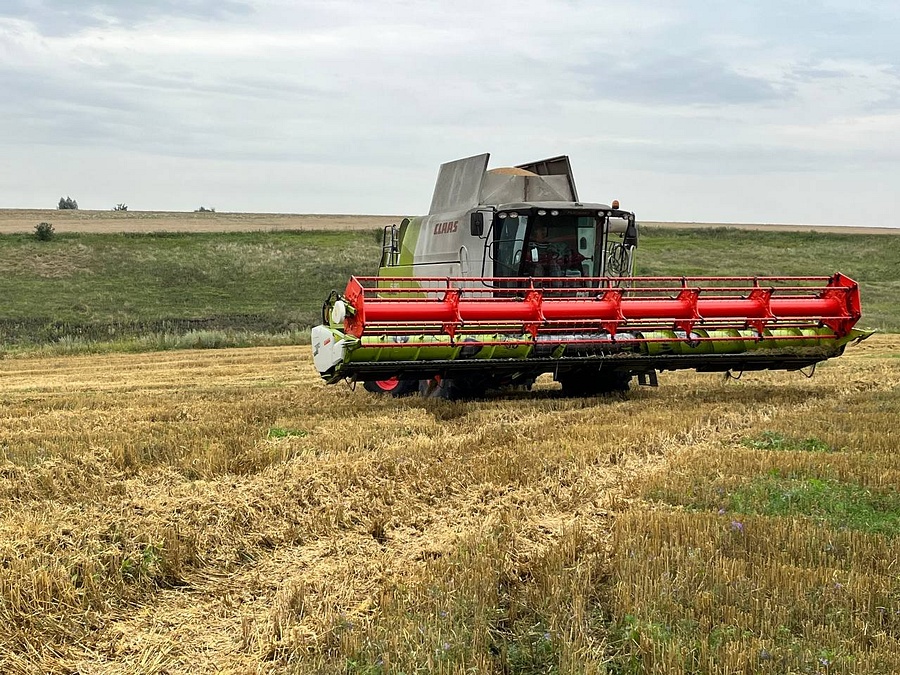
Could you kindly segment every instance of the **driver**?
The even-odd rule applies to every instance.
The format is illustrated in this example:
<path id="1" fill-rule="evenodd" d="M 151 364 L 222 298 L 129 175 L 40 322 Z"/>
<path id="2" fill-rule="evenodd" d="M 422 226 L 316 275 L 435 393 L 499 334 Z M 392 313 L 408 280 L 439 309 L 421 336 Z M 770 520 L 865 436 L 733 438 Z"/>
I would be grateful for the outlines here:
<path id="1" fill-rule="evenodd" d="M 551 240 L 549 228 L 546 224 L 538 223 L 533 230 L 530 243 L 528 248 L 530 265 L 533 276 L 542 277 L 551 277 L 564 276 L 564 270 L 570 268 L 577 269 L 577 263 L 571 249 L 564 241 L 556 240 Z"/>

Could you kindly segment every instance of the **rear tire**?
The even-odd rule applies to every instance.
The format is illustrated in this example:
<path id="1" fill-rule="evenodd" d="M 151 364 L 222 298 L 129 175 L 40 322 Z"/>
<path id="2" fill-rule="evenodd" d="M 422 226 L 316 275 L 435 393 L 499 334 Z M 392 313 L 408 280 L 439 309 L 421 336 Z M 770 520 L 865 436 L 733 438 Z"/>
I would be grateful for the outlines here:
<path id="1" fill-rule="evenodd" d="M 628 392 L 630 385 L 631 375 L 627 373 L 614 372 L 576 371 L 577 372 L 560 373 L 557 379 L 561 383 L 563 395 L 570 397 L 584 397 Z"/>
<path id="2" fill-rule="evenodd" d="M 392 377 L 384 380 L 367 380 L 363 382 L 364 389 L 372 393 L 389 395 L 393 397 L 399 397 L 408 395 L 417 391 L 419 386 L 418 380 L 401 379 L 396 377 Z"/>

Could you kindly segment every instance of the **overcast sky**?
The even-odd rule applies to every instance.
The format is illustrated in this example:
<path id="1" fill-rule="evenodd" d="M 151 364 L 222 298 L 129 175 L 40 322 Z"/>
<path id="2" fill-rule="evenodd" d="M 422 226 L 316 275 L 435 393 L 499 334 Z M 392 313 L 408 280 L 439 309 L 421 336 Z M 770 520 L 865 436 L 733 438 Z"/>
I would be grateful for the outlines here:
<path id="1" fill-rule="evenodd" d="M 492 167 L 569 154 L 581 198 L 606 203 L 615 197 L 645 220 L 897 225 L 900 185 L 900 6 L 896 0 L 758 0 L 754 3 L 690 0 L 579 1 L 519 0 L 261 2 L 253 0 L 0 0 L 0 207 L 53 207 L 62 195 L 72 195 L 83 209 L 108 209 L 123 201 L 132 210 L 192 210 L 202 205 L 222 211 L 309 213 L 421 214 L 427 212 L 439 163 L 490 151 Z"/>

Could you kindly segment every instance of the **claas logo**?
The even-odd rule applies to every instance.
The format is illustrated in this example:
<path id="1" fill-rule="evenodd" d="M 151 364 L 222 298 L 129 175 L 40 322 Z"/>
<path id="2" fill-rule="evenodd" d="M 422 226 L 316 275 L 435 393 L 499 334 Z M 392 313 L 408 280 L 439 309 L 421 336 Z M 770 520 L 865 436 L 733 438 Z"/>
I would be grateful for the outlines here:
<path id="1" fill-rule="evenodd" d="M 458 228 L 458 221 L 446 221 L 436 223 L 434 227 L 433 234 L 437 235 L 456 232 Z"/>

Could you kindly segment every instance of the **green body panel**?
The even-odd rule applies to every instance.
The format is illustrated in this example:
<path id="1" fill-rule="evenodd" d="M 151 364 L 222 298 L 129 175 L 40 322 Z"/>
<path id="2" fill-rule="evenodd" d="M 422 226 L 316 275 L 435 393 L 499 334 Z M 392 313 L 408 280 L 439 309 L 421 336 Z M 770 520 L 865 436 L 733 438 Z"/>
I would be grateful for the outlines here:
<path id="1" fill-rule="evenodd" d="M 489 361 L 494 359 L 527 361 L 534 353 L 536 345 L 528 334 L 515 335 L 489 334 L 465 336 L 481 344 L 468 345 L 465 341 L 451 341 L 448 336 L 410 335 L 400 337 L 386 336 L 354 338 L 333 327 L 331 331 L 336 340 L 342 340 L 345 347 L 344 364 L 425 361 Z M 621 351 L 650 357 L 671 355 L 720 354 L 737 354 L 751 352 L 770 352 L 774 354 L 818 352 L 825 358 L 837 354 L 846 343 L 868 337 L 871 333 L 854 329 L 845 338 L 835 339 L 830 328 L 812 329 L 779 329 L 763 331 L 763 339 L 758 339 L 756 332 L 751 330 L 693 331 L 694 336 L 714 338 L 713 340 L 688 342 L 674 331 L 647 331 L 636 335 L 647 340 L 661 339 L 668 342 L 637 342 L 621 344 Z M 550 358 L 559 359 L 568 357 L 566 345 L 560 345 L 550 352 Z M 597 358 L 611 358 L 607 353 Z M 572 347 L 573 357 L 579 351 Z"/>
<path id="2" fill-rule="evenodd" d="M 381 277 L 408 277 L 412 278 L 414 275 L 414 267 L 410 265 L 398 265 L 396 266 L 379 267 L 378 276 Z M 418 283 L 410 281 L 408 285 L 404 284 L 395 287 L 413 287 L 418 285 Z M 378 285 L 382 285 L 380 281 Z"/>
<path id="3" fill-rule="evenodd" d="M 353 351 L 348 353 L 348 361 L 355 362 L 412 361 L 425 360 L 453 360 L 458 357 L 461 347 L 450 343 L 448 340 L 432 336 L 409 336 L 399 348 L 397 341 L 388 337 L 364 337 Z"/>
<path id="4" fill-rule="evenodd" d="M 855 331 L 857 335 L 849 335 L 839 340 L 834 339 L 834 332 L 828 328 L 806 329 L 787 329 L 763 330 L 763 339 L 758 339 L 757 331 L 732 329 L 715 331 L 695 329 L 692 334 L 701 337 L 713 338 L 711 341 L 700 341 L 692 343 L 682 339 L 673 331 L 657 331 L 640 333 L 646 339 L 663 339 L 668 341 L 646 343 L 645 353 L 649 355 L 678 354 L 736 354 L 750 351 L 796 349 L 810 347 L 832 347 L 836 349 L 859 336 L 862 331 Z"/>
<path id="5" fill-rule="evenodd" d="M 481 347 L 475 354 L 466 354 L 467 343 L 463 342 L 452 343 L 446 336 L 405 335 L 401 346 L 397 346 L 399 341 L 391 337 L 364 337 L 360 340 L 354 340 L 355 344 L 352 348 L 348 347 L 346 362 L 371 362 L 429 360 L 455 360 L 459 358 L 486 359 L 526 359 L 530 354 L 534 346 L 527 342 L 529 336 L 482 335 L 470 336 L 481 342 L 498 342 L 511 341 L 512 344 L 491 344 Z M 336 330 L 336 337 L 343 337 Z"/>
<path id="6" fill-rule="evenodd" d="M 415 277 L 415 270 L 416 248 L 418 243 L 423 221 L 422 217 L 409 218 L 409 222 L 399 228 L 399 254 L 398 265 L 386 266 L 379 267 L 378 276 L 399 277 Z"/>
<path id="7" fill-rule="evenodd" d="M 408 277 L 401 280 L 392 279 L 391 281 L 384 281 L 380 280 L 376 283 L 378 288 L 398 288 L 417 289 L 421 287 L 420 282 L 415 279 L 413 273 L 413 268 L 410 266 L 394 266 L 392 267 L 383 267 L 379 269 L 379 276 L 385 276 L 385 269 L 392 277 Z M 412 293 L 408 292 L 404 293 L 404 298 L 424 298 L 428 295 L 423 291 L 422 293 Z"/>
<path id="8" fill-rule="evenodd" d="M 401 227 L 400 232 L 400 253 L 399 262 L 401 266 L 412 266 L 415 261 L 415 253 L 423 221 L 423 217 L 414 217 L 409 220 L 405 227 Z"/>

